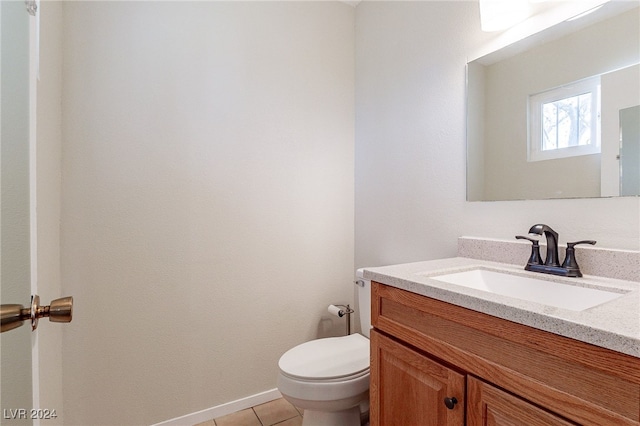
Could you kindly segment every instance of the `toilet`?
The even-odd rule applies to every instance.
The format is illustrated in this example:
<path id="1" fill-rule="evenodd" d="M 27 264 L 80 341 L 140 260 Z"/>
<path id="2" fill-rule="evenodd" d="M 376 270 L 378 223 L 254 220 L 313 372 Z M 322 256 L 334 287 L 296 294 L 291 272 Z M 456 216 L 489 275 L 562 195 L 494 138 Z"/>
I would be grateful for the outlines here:
<path id="1" fill-rule="evenodd" d="M 301 344 L 287 351 L 280 357 L 277 386 L 283 397 L 295 406 L 304 410 L 302 426 L 359 426 L 361 422 L 361 411 L 368 411 L 369 405 L 370 355 L 369 343 L 370 317 L 370 281 L 364 280 L 361 268 L 357 273 L 357 289 L 359 305 L 358 311 L 363 335 L 355 333 L 347 336 L 318 339 Z"/>

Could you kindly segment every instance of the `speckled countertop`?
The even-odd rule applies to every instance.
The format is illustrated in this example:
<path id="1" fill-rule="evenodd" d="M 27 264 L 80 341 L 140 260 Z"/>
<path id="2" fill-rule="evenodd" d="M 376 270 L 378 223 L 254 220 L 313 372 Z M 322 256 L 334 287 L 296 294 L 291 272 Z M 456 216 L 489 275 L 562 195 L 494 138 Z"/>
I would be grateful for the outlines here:
<path id="1" fill-rule="evenodd" d="M 640 358 L 640 283 L 631 281 L 587 275 L 581 278 L 566 278 L 526 271 L 520 266 L 504 263 L 460 257 L 364 269 L 365 278 L 435 299 L 511 321 L 627 354 Z M 609 302 L 581 311 L 574 311 L 545 305 L 443 282 L 432 278 L 438 275 L 464 271 L 478 267 L 523 276 L 556 282 L 623 293 L 621 297 Z"/>

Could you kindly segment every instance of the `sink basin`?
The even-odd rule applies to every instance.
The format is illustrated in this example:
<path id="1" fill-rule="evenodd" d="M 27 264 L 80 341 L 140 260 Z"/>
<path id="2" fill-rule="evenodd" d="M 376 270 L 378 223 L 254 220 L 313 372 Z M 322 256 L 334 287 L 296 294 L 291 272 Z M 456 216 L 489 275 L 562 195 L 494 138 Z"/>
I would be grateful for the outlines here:
<path id="1" fill-rule="evenodd" d="M 613 300 L 623 295 L 623 293 L 576 286 L 568 284 L 482 269 L 475 269 L 466 271 L 429 277 L 435 280 L 496 294 L 511 297 L 555 307 L 576 311 L 582 311 Z"/>

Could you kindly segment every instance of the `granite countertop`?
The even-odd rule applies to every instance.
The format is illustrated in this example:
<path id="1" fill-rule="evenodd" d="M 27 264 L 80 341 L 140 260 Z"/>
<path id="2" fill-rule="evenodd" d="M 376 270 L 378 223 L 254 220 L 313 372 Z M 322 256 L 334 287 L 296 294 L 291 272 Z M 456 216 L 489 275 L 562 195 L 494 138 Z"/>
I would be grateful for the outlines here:
<path id="1" fill-rule="evenodd" d="M 587 275 L 581 278 L 567 278 L 532 272 L 524 271 L 522 266 L 469 258 L 457 257 L 452 258 L 364 269 L 364 278 L 497 317 L 630 355 L 640 358 L 640 283 L 631 281 Z M 582 311 L 574 311 L 473 289 L 433 279 L 434 276 L 473 269 L 478 267 L 555 282 L 618 292 L 624 294 L 616 299 Z"/>

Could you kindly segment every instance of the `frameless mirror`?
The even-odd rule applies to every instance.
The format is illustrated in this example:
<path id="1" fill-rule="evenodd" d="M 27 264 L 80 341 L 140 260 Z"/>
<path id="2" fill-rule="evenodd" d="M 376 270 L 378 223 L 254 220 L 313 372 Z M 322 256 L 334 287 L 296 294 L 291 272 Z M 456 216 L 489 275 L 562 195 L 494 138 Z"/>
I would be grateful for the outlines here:
<path id="1" fill-rule="evenodd" d="M 467 69 L 467 201 L 485 201 L 595 197 L 638 195 L 640 161 L 638 127 L 640 112 L 640 92 L 640 10 L 637 2 L 609 2 L 587 17 L 567 21 L 469 63 Z"/>

